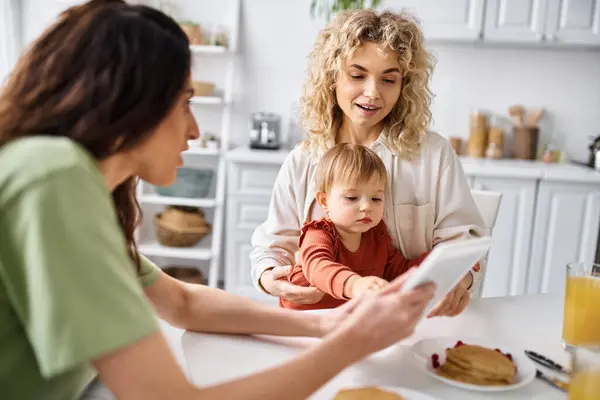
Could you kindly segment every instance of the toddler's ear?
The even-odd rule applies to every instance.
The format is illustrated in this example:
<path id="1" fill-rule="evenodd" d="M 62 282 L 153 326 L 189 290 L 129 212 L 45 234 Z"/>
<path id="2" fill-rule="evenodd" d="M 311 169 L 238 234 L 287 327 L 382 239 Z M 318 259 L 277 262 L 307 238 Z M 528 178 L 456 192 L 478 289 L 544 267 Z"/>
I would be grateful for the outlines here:
<path id="1" fill-rule="evenodd" d="M 326 214 L 328 213 L 327 202 L 327 197 L 325 193 L 321 191 L 317 191 L 315 196 L 317 202 L 321 208 Z"/>

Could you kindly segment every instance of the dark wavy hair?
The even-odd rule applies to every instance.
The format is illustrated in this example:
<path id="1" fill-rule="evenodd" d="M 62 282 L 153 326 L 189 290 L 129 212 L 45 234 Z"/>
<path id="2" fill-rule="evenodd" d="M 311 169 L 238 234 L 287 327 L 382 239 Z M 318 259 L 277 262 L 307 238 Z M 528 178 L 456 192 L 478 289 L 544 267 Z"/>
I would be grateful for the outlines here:
<path id="1" fill-rule="evenodd" d="M 189 77 L 191 59 L 187 37 L 175 21 L 158 10 L 140 5 L 130 5 L 118 0 L 93 0 L 81 5 L 69 8 L 33 44 L 17 63 L 0 94 L 0 146 L 18 138 L 33 136 L 58 136 L 67 137 L 83 146 L 98 160 L 133 148 L 146 138 L 171 109 Z M 135 195 L 136 177 L 131 177 L 115 188 L 112 195 L 122 230 L 127 241 L 129 254 L 139 268 L 140 261 L 134 238 L 134 232 L 142 217 Z"/>

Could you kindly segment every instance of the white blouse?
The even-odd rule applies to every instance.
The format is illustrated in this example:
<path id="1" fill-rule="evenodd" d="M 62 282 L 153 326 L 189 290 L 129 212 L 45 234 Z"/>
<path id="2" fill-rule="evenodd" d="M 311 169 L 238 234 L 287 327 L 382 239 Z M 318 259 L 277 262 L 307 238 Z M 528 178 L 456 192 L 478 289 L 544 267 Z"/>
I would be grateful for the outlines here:
<path id="1" fill-rule="evenodd" d="M 438 242 L 485 235 L 484 222 L 474 202 L 460 162 L 447 140 L 436 133 L 429 133 L 420 147 L 419 155 L 408 161 L 398 158 L 386 144 L 385 129 L 377 140 L 369 147 L 383 159 L 388 173 L 388 182 L 385 196 L 384 219 L 395 246 L 409 259 L 431 250 Z M 271 198 L 267 220 L 254 231 L 252 238 L 253 250 L 250 254 L 254 284 L 259 290 L 264 291 L 259 282 L 261 274 L 269 268 L 294 264 L 301 227 L 305 222 L 324 215 L 315 201 L 315 172 L 318 159 L 314 150 L 298 147 L 287 156 L 277 176 Z M 477 294 L 481 279 L 481 273 L 474 273 L 474 282 L 470 292 Z"/>

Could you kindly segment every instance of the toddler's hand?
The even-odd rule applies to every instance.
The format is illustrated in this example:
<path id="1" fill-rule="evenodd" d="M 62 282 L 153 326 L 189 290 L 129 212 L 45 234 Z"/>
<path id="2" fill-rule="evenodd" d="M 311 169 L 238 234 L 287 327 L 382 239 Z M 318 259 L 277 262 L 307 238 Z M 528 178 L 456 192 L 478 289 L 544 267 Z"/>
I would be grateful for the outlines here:
<path id="1" fill-rule="evenodd" d="M 385 288 L 389 285 L 389 282 L 381 278 L 374 276 L 368 276 L 359 278 L 353 283 L 351 293 L 353 298 L 358 297 L 365 293 L 370 292 L 375 293 Z"/>

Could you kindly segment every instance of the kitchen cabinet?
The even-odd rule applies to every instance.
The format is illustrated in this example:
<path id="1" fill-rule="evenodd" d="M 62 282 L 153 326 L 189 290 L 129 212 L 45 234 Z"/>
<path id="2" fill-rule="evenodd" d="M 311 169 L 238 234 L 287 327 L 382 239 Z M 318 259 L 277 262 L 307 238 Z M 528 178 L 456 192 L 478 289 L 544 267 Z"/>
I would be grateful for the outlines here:
<path id="1" fill-rule="evenodd" d="M 598 184 L 585 183 L 549 182 L 540 182 L 532 243 L 532 250 L 527 292 L 532 294 L 562 291 L 565 285 L 566 263 L 574 261 L 594 262 L 595 257 L 595 251 L 598 238 L 598 229 L 600 222 L 600 193 Z"/>
<path id="2" fill-rule="evenodd" d="M 544 38 L 544 32 L 546 17 L 546 12 L 549 0 L 488 0 L 486 4 L 484 31 L 483 39 L 487 41 L 520 42 L 541 42 Z"/>
<path id="3" fill-rule="evenodd" d="M 529 245 L 533 226 L 533 215 L 535 207 L 537 180 L 529 178 L 525 179 L 497 177 L 485 177 L 475 176 L 473 188 L 479 190 L 487 190 L 503 193 L 497 219 L 492 233 L 493 243 L 488 256 L 486 274 L 483 282 L 482 297 L 492 297 L 524 294 L 526 290 L 526 283 L 529 264 L 530 249 Z"/>
<path id="4" fill-rule="evenodd" d="M 548 0 L 548 7 L 546 27 L 545 32 L 546 40 L 553 43 L 564 44 L 600 45 L 600 0 Z"/>
<path id="5" fill-rule="evenodd" d="M 225 290 L 263 303 L 276 304 L 277 299 L 259 291 L 254 287 L 249 256 L 252 250 L 251 241 L 252 233 L 266 219 L 273 186 L 282 162 L 287 154 L 285 150 L 278 151 L 264 150 L 249 150 L 245 148 L 240 148 L 229 152 L 227 156 L 227 197 L 225 241 Z"/>
<path id="6" fill-rule="evenodd" d="M 593 47 L 600 46 L 600 0 L 387 0 L 382 2 L 381 8 L 406 9 L 412 12 L 421 20 L 426 39 L 432 41 L 459 41 L 489 43 L 495 42 L 521 44 L 533 44 L 541 46 L 580 46 Z"/>
<path id="7" fill-rule="evenodd" d="M 474 40 L 479 38 L 481 34 L 485 0 L 389 0 L 382 2 L 381 9 L 392 8 L 397 9 L 405 9 L 415 14 L 422 21 L 425 37 L 430 40 Z"/>

